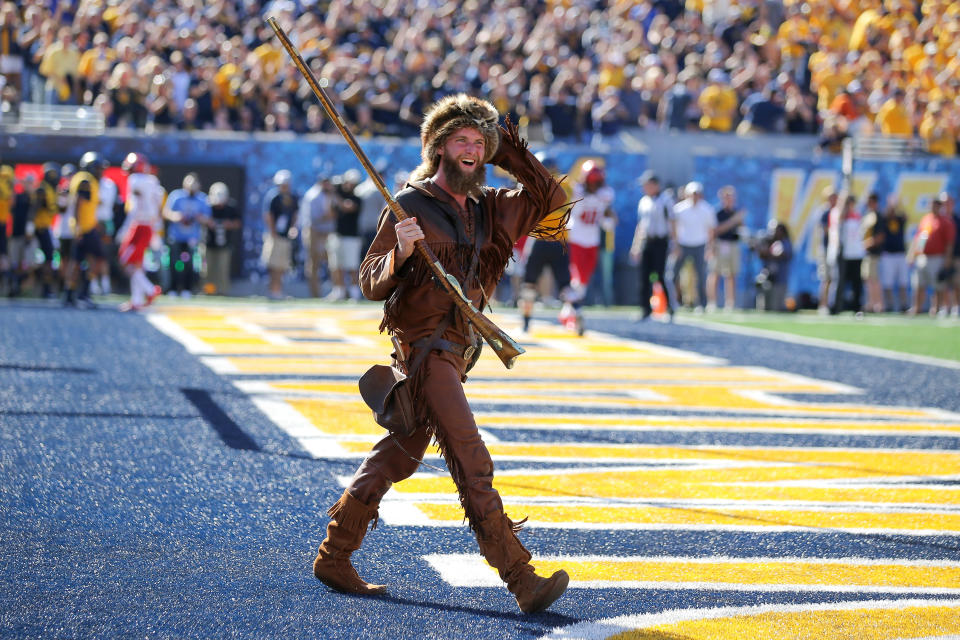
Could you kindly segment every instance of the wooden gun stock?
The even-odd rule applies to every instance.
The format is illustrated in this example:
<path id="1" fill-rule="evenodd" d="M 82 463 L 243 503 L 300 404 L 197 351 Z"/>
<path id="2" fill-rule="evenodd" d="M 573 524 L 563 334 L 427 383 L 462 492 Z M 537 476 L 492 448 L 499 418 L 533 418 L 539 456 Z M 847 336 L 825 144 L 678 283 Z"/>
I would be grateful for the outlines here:
<path id="1" fill-rule="evenodd" d="M 442 287 L 452 299 L 461 312 L 490 346 L 508 369 L 513 367 L 518 356 L 525 351 L 522 347 L 476 308 L 463 292 L 459 283 L 454 277 L 446 272 L 433 252 L 423 241 L 417 241 L 414 246 L 431 269 Z M 407 219 L 408 215 L 394 198 L 384 183 L 382 178 L 371 163 L 320 84 L 275 19 L 271 17 L 267 21 L 300 72 L 306 80 L 323 107 L 359 160 L 398 220 Z"/>

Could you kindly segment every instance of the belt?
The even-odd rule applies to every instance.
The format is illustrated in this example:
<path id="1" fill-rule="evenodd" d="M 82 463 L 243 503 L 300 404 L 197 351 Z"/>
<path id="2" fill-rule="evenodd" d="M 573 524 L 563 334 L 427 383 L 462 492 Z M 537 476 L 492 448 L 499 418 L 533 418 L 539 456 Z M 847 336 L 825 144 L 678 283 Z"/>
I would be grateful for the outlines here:
<path id="1" fill-rule="evenodd" d="M 476 354 L 477 347 L 473 345 L 465 345 L 457 343 L 441 338 L 437 338 L 431 342 L 428 338 L 423 338 L 415 341 L 410 345 L 414 348 L 419 349 L 427 347 L 450 352 L 468 361 Z"/>

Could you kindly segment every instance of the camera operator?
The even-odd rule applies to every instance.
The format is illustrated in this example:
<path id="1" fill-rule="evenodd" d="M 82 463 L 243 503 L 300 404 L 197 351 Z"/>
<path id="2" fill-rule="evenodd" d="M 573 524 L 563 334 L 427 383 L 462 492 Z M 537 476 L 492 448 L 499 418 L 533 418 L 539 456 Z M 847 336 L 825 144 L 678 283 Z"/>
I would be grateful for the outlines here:
<path id="1" fill-rule="evenodd" d="M 760 310 L 785 311 L 786 288 L 789 275 L 789 269 L 793 254 L 792 244 L 787 227 L 776 220 L 771 220 L 766 230 L 747 240 L 749 247 L 761 260 L 763 267 L 755 279 L 756 289 L 756 308 Z"/>

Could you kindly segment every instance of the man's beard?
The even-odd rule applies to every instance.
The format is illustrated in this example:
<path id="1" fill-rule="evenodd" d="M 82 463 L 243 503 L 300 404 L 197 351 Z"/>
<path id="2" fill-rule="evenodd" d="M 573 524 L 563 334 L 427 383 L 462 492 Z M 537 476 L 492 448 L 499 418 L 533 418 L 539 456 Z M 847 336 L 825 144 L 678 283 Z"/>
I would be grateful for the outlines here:
<path id="1" fill-rule="evenodd" d="M 486 181 L 486 165 L 481 165 L 477 167 L 470 173 L 465 173 L 462 169 L 457 160 L 452 158 L 447 155 L 442 155 L 441 161 L 447 183 L 451 190 L 458 194 L 469 194 L 484 185 Z"/>

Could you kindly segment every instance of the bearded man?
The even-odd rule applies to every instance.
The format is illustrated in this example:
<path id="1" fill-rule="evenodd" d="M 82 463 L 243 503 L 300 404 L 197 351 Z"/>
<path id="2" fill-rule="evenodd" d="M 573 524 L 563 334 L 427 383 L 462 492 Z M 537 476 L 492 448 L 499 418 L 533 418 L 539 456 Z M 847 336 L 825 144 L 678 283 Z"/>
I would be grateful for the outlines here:
<path id="1" fill-rule="evenodd" d="M 391 486 L 415 473 L 432 437 L 437 443 L 457 488 L 466 518 L 488 563 L 497 569 L 525 614 L 544 610 L 564 592 L 570 579 L 562 569 L 546 579 L 535 574 L 530 555 L 516 535 L 521 526 L 508 517 L 493 483 L 494 463 L 479 433 L 462 385 L 482 346 L 476 332 L 447 295 L 434 284 L 432 270 L 413 246 L 418 239 L 426 243 L 476 308 L 484 309 L 510 258 L 515 241 L 525 235 L 552 239 L 561 232 L 566 219 L 545 218 L 565 204 L 566 194 L 551 174 L 528 150 L 514 125 L 498 126 L 498 113 L 491 103 L 463 94 L 443 98 L 427 111 L 421 128 L 422 162 L 395 199 L 410 216 L 399 223 L 389 208 L 381 212 L 377 234 L 360 267 L 360 285 L 365 298 L 385 301 L 382 326 L 396 338 L 395 362 L 414 363 L 407 369 L 419 427 L 409 436 L 389 434 L 378 442 L 360 466 L 337 503 L 328 512 L 332 519 L 313 566 L 316 577 L 337 591 L 362 594 L 383 594 L 387 587 L 362 581 L 349 560 L 351 553 L 359 549 L 370 522 L 376 524 L 379 503 Z M 520 185 L 513 189 L 485 187 L 487 162 L 515 176 Z"/>

